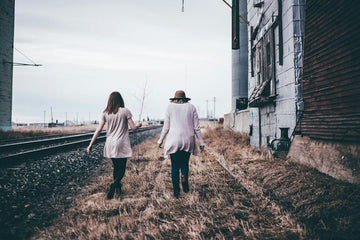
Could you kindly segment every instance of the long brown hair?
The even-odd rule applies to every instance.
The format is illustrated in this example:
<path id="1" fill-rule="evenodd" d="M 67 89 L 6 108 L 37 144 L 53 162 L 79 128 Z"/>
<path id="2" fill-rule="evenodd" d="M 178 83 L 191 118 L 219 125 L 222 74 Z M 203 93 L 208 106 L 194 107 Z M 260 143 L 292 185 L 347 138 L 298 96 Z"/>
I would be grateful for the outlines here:
<path id="1" fill-rule="evenodd" d="M 125 105 L 123 99 L 120 93 L 116 91 L 114 92 L 112 92 L 109 97 L 106 109 L 103 111 L 109 114 L 116 114 L 118 111 L 119 107 L 123 107 L 124 109 Z"/>

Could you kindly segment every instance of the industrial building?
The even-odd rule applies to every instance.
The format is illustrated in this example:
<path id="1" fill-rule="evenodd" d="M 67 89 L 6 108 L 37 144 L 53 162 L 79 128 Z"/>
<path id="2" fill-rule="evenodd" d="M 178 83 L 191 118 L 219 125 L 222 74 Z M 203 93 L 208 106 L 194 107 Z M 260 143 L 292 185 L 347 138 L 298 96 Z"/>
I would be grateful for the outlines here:
<path id="1" fill-rule="evenodd" d="M 12 90 L 13 68 L 13 53 L 14 31 L 14 20 L 15 0 L 2 0 L 0 3 L 0 64 L 0 110 L 0 130 L 4 131 L 8 131 L 12 129 L 11 125 L 12 103 Z"/>
<path id="2" fill-rule="evenodd" d="M 309 165 L 333 177 L 355 183 L 360 183 L 360 154 L 360 108 L 358 104 L 360 100 L 360 56 L 358 36 L 360 28 L 356 9 L 360 7 L 358 2 L 349 3 L 345 1 L 325 0 L 294 0 L 290 1 L 278 0 L 232 0 L 233 7 L 240 6 L 239 13 L 248 20 L 247 30 L 248 48 L 239 48 L 238 57 L 235 53 L 233 43 L 232 112 L 224 116 L 224 127 L 248 134 L 252 146 L 271 149 L 273 153 L 279 151 L 289 152 L 287 159 Z M 246 54 L 247 60 L 247 76 L 242 75 L 242 60 Z M 236 39 L 236 26 L 234 18 L 241 19 L 233 13 L 233 33 L 232 40 Z M 244 89 L 248 89 L 247 96 L 240 94 Z M 245 33 L 240 24 L 240 35 Z"/>

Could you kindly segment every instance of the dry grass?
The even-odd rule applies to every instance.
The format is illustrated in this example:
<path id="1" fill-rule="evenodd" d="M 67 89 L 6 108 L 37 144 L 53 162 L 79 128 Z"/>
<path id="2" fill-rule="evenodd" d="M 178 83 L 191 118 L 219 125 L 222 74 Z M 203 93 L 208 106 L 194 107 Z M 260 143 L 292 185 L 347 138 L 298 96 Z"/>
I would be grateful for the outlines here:
<path id="1" fill-rule="evenodd" d="M 270 239 L 335 238 L 342 235 L 350 239 L 356 232 L 354 216 L 347 212 L 344 216 L 339 213 L 349 205 L 354 212 L 359 203 L 353 204 L 359 196 L 358 192 L 354 192 L 356 199 L 351 202 L 349 197 L 345 199 L 335 193 L 323 192 L 333 183 L 338 189 L 342 183 L 331 181 L 325 176 L 301 166 L 274 159 L 250 147 L 246 136 L 217 128 L 209 129 L 203 135 L 210 153 L 204 153 L 198 157 L 192 156 L 190 160 L 190 185 L 191 191 L 187 194 L 182 193 L 180 200 L 173 198 L 170 171 L 170 161 L 162 158 L 162 150 L 156 145 L 156 139 L 148 140 L 134 148 L 134 158 L 128 161 L 127 171 L 123 181 L 123 194 L 112 200 L 106 200 L 106 191 L 112 179 L 112 166 L 108 160 L 108 169 L 91 180 L 88 188 L 83 190 L 74 205 L 49 227 L 38 231 L 33 239 Z M 214 161 L 217 157 L 233 174 L 237 181 L 232 178 Z M 314 183 L 314 179 L 323 183 L 324 187 Z M 335 210 L 335 206 L 341 206 L 340 210 L 331 215 Z M 335 226 L 334 230 L 329 230 L 329 226 Z M 338 199 L 328 199 L 337 195 Z M 310 177 L 309 181 L 305 180 L 305 176 Z"/>
<path id="2" fill-rule="evenodd" d="M 68 134 L 81 133 L 85 132 L 94 131 L 98 125 L 87 125 L 85 126 L 81 126 L 61 127 L 45 128 L 41 127 L 25 126 L 17 126 L 13 127 L 13 131 L 10 131 L 6 132 L 0 131 L 0 140 L 15 139 L 31 137 L 35 137 L 51 135 L 57 135 Z"/>
<path id="3" fill-rule="evenodd" d="M 128 161 L 127 171 L 123 181 L 123 194 L 112 200 L 106 200 L 106 190 L 112 179 L 112 169 L 110 161 L 108 171 L 94 178 L 89 188 L 82 193 L 83 197 L 79 198 L 73 207 L 57 220 L 54 225 L 38 232 L 33 239 L 192 239 L 286 239 L 290 238 L 295 239 L 302 237 L 297 230 L 279 220 L 277 215 L 268 210 L 267 205 L 251 194 L 224 172 L 211 155 L 205 153 L 198 157 L 191 156 L 190 171 L 190 193 L 181 195 L 181 199 L 175 199 L 172 194 L 172 188 L 170 172 L 170 161 L 162 158 L 162 149 L 157 148 L 156 139 L 151 139 L 134 148 L 134 158 Z M 139 157 L 137 157 L 137 147 L 139 147 Z"/>
<path id="4" fill-rule="evenodd" d="M 289 218 L 294 220 L 294 218 L 305 225 L 307 237 L 313 238 L 330 239 L 356 239 L 360 234 L 360 194 L 360 187 L 358 186 L 336 180 L 313 169 L 302 165 L 273 158 L 266 153 L 255 150 L 247 145 L 248 141 L 246 136 L 221 129 L 213 129 L 207 131 L 206 142 L 213 152 L 213 153 L 239 180 L 249 191 L 259 196 L 264 196 L 272 201 L 275 205 L 274 212 L 278 207 L 281 211 L 285 210 L 285 216 L 290 213 L 293 217 Z"/>

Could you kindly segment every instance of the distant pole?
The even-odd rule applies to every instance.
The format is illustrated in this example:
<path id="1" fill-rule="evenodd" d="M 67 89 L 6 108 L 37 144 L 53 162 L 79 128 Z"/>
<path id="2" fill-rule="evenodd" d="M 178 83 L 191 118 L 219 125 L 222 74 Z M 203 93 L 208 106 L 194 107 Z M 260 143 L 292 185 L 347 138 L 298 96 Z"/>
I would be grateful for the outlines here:
<path id="1" fill-rule="evenodd" d="M 206 104 L 207 114 L 206 118 L 208 119 L 209 117 L 208 102 L 208 100 L 206 100 Z"/>
<path id="2" fill-rule="evenodd" d="M 216 103 L 216 99 L 215 95 L 213 99 L 214 103 L 214 120 L 215 118 L 215 107 Z"/>
<path id="3" fill-rule="evenodd" d="M 45 120 L 46 114 L 46 110 L 43 111 L 44 115 L 44 129 L 45 127 Z"/>
<path id="4" fill-rule="evenodd" d="M 78 126 L 79 125 L 78 118 L 79 113 L 77 111 L 76 115 L 77 114 L 76 122 Z"/>
<path id="5" fill-rule="evenodd" d="M 65 114 L 66 118 L 65 122 L 65 126 L 67 126 L 67 111 Z"/>
<path id="6" fill-rule="evenodd" d="M 52 106 L 51 109 L 51 123 L 53 123 L 53 117 Z"/>

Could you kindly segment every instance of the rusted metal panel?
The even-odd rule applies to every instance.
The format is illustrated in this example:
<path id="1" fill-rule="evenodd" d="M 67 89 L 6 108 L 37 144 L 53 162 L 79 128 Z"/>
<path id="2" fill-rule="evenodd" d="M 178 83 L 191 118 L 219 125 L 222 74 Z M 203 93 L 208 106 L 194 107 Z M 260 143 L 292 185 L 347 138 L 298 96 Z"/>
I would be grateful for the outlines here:
<path id="1" fill-rule="evenodd" d="M 360 1 L 318 0 L 306 0 L 306 6 L 304 52 L 302 94 L 304 102 L 304 112 L 301 120 L 295 132 L 315 138 L 331 140 L 352 141 L 360 141 L 360 46 L 359 42 L 360 30 L 360 24 L 358 10 L 360 7 Z"/>

